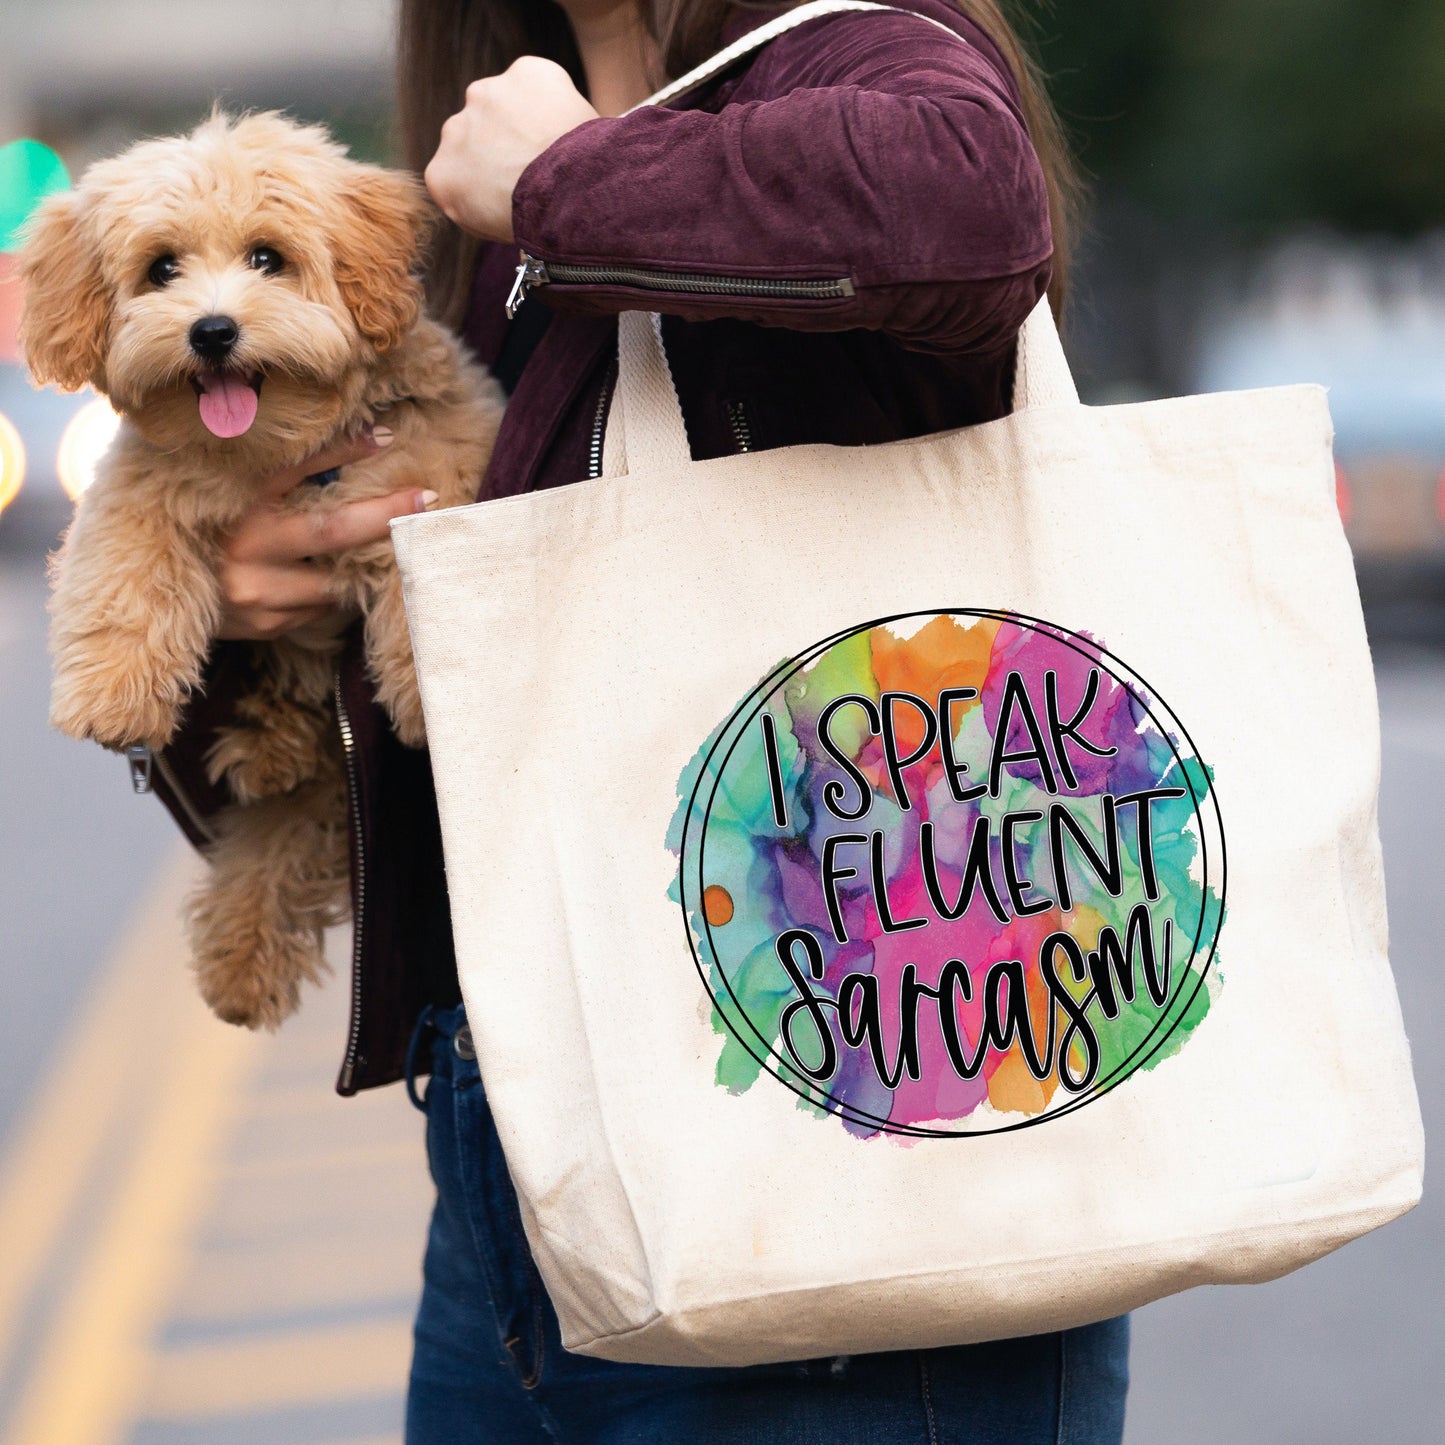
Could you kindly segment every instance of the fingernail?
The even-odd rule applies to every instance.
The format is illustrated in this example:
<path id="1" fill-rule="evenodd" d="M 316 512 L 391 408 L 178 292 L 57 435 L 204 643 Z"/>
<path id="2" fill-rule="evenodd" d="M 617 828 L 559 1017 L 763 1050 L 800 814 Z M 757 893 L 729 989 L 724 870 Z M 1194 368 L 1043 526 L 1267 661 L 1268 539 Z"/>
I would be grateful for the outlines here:
<path id="1" fill-rule="evenodd" d="M 433 490 L 422 490 L 418 495 L 420 503 L 416 510 L 420 511 L 425 509 L 438 500 L 439 494 Z"/>
<path id="2" fill-rule="evenodd" d="M 378 447 L 384 447 L 390 445 L 395 439 L 392 429 L 385 426 L 375 426 L 372 431 L 372 437 Z"/>

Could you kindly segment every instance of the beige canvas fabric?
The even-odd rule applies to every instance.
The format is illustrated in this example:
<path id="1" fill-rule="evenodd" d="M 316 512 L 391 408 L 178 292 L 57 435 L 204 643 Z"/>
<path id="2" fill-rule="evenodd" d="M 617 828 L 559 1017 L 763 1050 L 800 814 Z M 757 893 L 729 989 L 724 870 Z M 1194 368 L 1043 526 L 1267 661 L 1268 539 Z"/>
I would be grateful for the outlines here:
<path id="1" fill-rule="evenodd" d="M 1421 1193 L 1422 1128 L 1390 965 L 1376 811 L 1379 753 L 1376 695 L 1351 560 L 1336 508 L 1325 391 L 1301 385 L 1099 408 L 1079 406 L 1046 304 L 1024 330 L 1015 415 L 977 427 L 864 449 L 809 445 L 693 463 L 653 316 L 622 316 L 619 381 L 602 480 L 393 522 L 430 738 L 462 990 L 529 1241 L 571 1350 L 624 1361 L 730 1364 L 965 1342 L 1077 1325 L 1196 1284 L 1269 1280 L 1410 1209 Z M 875 1036 L 892 1070 L 911 1002 L 919 1073 L 885 1089 L 869 1049 Z M 921 888 L 926 851 L 948 912 L 980 827 L 972 896 L 951 924 Z M 919 759 L 929 711 L 947 719 Z M 959 1055 L 949 1053 L 945 1011 L 958 1021 Z M 1040 1078 L 1021 1041 L 1050 1056 Z"/>

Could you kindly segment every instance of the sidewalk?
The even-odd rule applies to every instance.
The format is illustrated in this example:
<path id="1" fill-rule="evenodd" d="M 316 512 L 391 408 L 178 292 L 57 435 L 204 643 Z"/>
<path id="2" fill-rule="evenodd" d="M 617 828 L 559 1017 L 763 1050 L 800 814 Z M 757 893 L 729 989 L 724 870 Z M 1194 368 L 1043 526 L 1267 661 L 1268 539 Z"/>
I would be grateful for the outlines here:
<path id="1" fill-rule="evenodd" d="M 187 853 L 164 870 L 32 1094 L 32 1103 L 0 1165 L 0 1445 L 397 1445 L 430 1196 L 420 1117 L 399 1086 L 343 1101 L 332 1089 L 345 1035 L 346 937 L 332 938 L 335 978 L 275 1036 L 256 1036 L 215 1021 L 196 997 L 186 969 L 178 908 L 200 865 Z"/>

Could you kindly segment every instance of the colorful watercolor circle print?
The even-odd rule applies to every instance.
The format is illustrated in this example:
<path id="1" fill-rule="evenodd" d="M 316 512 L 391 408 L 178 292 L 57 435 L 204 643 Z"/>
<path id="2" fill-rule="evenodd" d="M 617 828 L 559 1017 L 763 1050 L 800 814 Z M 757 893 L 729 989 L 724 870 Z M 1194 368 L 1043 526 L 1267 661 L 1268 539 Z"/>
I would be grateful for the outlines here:
<path id="1" fill-rule="evenodd" d="M 715 1082 L 738 1094 L 768 1075 L 794 1091 L 799 1106 L 860 1136 L 960 1137 L 1022 1128 L 1067 1114 L 1179 1052 L 1205 1017 L 1221 986 L 1214 954 L 1224 915 L 1225 848 L 1212 774 L 1159 696 L 1092 636 L 1012 612 L 960 608 L 882 618 L 841 632 L 771 670 L 704 744 L 682 774 L 668 846 L 680 861 L 672 888 L 722 1041 Z"/>

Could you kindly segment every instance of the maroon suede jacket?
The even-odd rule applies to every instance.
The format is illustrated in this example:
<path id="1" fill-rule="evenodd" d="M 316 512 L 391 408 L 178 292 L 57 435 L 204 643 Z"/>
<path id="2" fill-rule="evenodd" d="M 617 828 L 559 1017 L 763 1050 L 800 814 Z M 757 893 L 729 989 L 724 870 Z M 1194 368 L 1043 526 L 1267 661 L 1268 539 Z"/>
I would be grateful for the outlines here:
<path id="1" fill-rule="evenodd" d="M 664 312 L 664 338 L 695 458 L 802 443 L 871 444 L 993 419 L 1008 412 L 1017 330 L 1047 284 L 1052 251 L 1045 186 L 1007 67 L 990 39 L 945 0 L 893 0 L 914 14 L 845 13 L 808 22 L 672 105 L 591 121 L 566 134 L 526 169 L 513 195 L 515 245 L 483 247 L 464 334 L 481 362 L 506 370 L 509 353 L 526 352 L 480 494 L 485 498 L 568 484 L 595 473 L 615 368 L 616 312 L 638 308 Z M 354 630 L 339 666 L 337 691 L 351 787 L 354 935 L 351 1023 L 337 1087 L 344 1094 L 398 1079 L 422 1004 L 458 998 L 429 756 L 400 746 L 372 698 Z M 154 787 L 194 844 L 203 848 L 225 793 L 205 780 L 204 753 L 251 663 L 249 645 L 218 643 L 178 736 L 155 760 Z M 735 12 L 723 36 L 728 41 L 767 17 L 755 10 Z M 526 268 L 516 321 L 505 315 L 520 260 Z M 918 15 L 940 19 L 968 43 L 959 43 Z"/>

